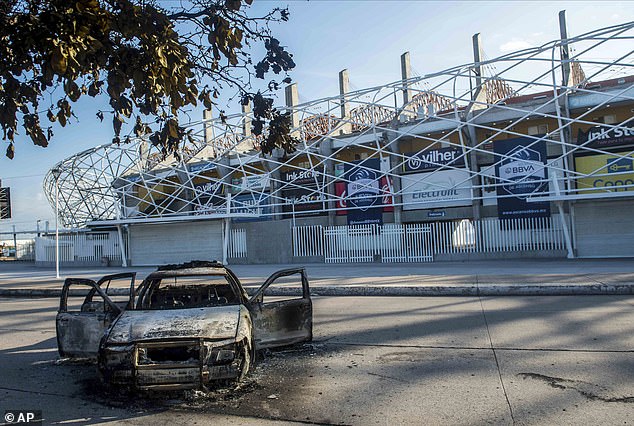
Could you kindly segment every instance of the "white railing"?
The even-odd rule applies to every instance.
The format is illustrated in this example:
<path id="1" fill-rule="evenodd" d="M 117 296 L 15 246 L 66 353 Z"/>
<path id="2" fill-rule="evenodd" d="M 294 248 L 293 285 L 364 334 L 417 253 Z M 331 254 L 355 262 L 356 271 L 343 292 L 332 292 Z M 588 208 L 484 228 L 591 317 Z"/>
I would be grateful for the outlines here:
<path id="1" fill-rule="evenodd" d="M 102 232 L 98 233 L 77 233 L 62 235 L 59 236 L 59 258 L 60 262 L 74 262 L 101 263 L 106 259 L 110 262 L 117 262 L 121 261 L 121 249 L 119 245 L 118 236 L 116 232 Z M 56 242 L 55 235 L 35 238 L 35 260 L 38 262 L 55 262 Z"/>
<path id="2" fill-rule="evenodd" d="M 228 258 L 247 258 L 247 246 L 246 229 L 233 229 L 230 231 L 230 235 L 228 251 Z"/>
<path id="3" fill-rule="evenodd" d="M 26 261 L 31 261 L 35 260 L 35 241 L 30 241 L 17 242 L 16 258 L 17 260 Z"/>
<path id="4" fill-rule="evenodd" d="M 309 225 L 311 226 L 292 227 L 293 249 L 293 255 L 296 257 L 304 257 L 323 256 L 324 250 L 324 231 L 322 225 Z"/>
<path id="5" fill-rule="evenodd" d="M 295 257 L 322 257 L 326 263 L 372 262 L 429 262 L 434 260 L 434 255 L 450 255 L 464 253 L 525 252 L 566 250 L 563 227 L 558 215 L 546 218 L 508 219 L 487 218 L 479 220 L 466 219 L 462 220 L 424 224 L 398 224 L 324 227 L 320 226 L 302 226 L 293 228 L 293 252 Z"/>
<path id="6" fill-rule="evenodd" d="M 488 218 L 479 220 L 465 220 L 454 222 L 439 222 L 433 224 L 434 254 L 440 254 L 510 252 L 542 251 L 547 250 L 566 250 L 564 236 L 559 216 L 545 218 L 507 219 Z"/>
<path id="7" fill-rule="evenodd" d="M 341 226 L 325 227 L 324 232 L 324 259 L 326 263 L 372 262 L 379 260 L 383 262 L 425 262 L 433 260 L 430 241 L 430 225 L 418 224 L 408 225 L 388 224 L 383 226 L 375 225 L 351 226 Z"/>
<path id="8" fill-rule="evenodd" d="M 383 225 L 377 241 L 380 245 L 382 262 L 429 262 L 433 261 L 433 256 L 431 240 L 431 224 L 420 224 L 398 225 Z"/>

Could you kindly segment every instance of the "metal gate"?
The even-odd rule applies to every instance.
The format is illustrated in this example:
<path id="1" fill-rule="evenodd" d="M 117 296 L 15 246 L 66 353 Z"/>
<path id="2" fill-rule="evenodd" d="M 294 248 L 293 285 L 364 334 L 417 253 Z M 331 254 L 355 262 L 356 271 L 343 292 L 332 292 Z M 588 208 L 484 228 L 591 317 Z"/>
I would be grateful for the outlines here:
<path id="1" fill-rule="evenodd" d="M 429 225 L 418 224 L 414 225 L 399 225 L 392 224 L 382 226 L 376 225 L 344 226 L 324 227 L 324 259 L 326 263 L 380 262 L 433 262 L 433 254 L 431 248 L 431 229 Z"/>

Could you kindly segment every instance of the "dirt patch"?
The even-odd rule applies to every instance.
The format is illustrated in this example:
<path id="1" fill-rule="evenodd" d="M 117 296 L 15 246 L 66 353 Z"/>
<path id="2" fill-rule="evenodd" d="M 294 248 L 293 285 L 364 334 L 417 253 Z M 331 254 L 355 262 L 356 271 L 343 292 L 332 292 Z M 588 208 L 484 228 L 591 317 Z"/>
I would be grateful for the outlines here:
<path id="1" fill-rule="evenodd" d="M 613 392 L 609 389 L 600 385 L 582 381 L 548 376 L 536 373 L 518 373 L 517 375 L 525 379 L 529 378 L 542 381 L 546 383 L 550 386 L 557 389 L 569 389 L 577 392 L 589 400 L 605 402 L 626 403 L 634 403 L 634 396 L 615 396 L 609 395 Z"/>

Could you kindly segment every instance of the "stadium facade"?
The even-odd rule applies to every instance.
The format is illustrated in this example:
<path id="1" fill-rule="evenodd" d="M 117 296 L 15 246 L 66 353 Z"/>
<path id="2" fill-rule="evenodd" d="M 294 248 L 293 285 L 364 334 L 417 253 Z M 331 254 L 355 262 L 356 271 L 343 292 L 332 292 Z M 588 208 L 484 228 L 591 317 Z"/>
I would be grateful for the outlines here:
<path id="1" fill-rule="evenodd" d="M 228 263 L 361 262 L 413 262 L 452 259 L 514 257 L 634 257 L 634 99 L 633 22 L 568 37 L 561 14 L 561 38 L 540 46 L 484 61 L 478 35 L 474 36 L 474 62 L 417 78 L 411 75 L 408 53 L 401 56 L 402 80 L 377 87 L 350 92 L 347 71 L 340 72 L 340 95 L 299 104 L 297 84 L 286 87 L 286 110 L 292 114 L 292 135 L 300 141 L 292 154 L 276 151 L 267 156 L 259 151 L 259 139 L 251 133 L 251 115 L 247 105 L 242 113 L 222 120 L 206 115 L 203 121 L 191 125 L 193 137 L 184 143 L 178 157 L 163 158 L 145 139 L 122 145 L 103 145 L 75 155 L 57 164 L 44 179 L 45 192 L 53 205 L 59 189 L 59 216 L 64 226 L 84 229 L 86 234 L 111 235 L 119 249 L 112 256 L 132 265 L 151 265 L 195 259 L 222 259 Z M 614 52 L 614 59 L 605 59 L 605 52 Z"/>

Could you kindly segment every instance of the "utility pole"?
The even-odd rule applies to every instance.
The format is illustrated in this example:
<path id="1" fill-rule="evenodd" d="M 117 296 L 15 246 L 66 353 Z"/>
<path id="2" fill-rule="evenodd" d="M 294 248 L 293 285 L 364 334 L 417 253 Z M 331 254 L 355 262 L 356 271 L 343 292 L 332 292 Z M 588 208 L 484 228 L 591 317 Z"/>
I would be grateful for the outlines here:
<path id="1" fill-rule="evenodd" d="M 14 250 L 14 254 L 16 261 L 18 257 L 17 249 L 17 245 L 16 228 L 14 224 L 13 227 L 13 232 Z"/>

